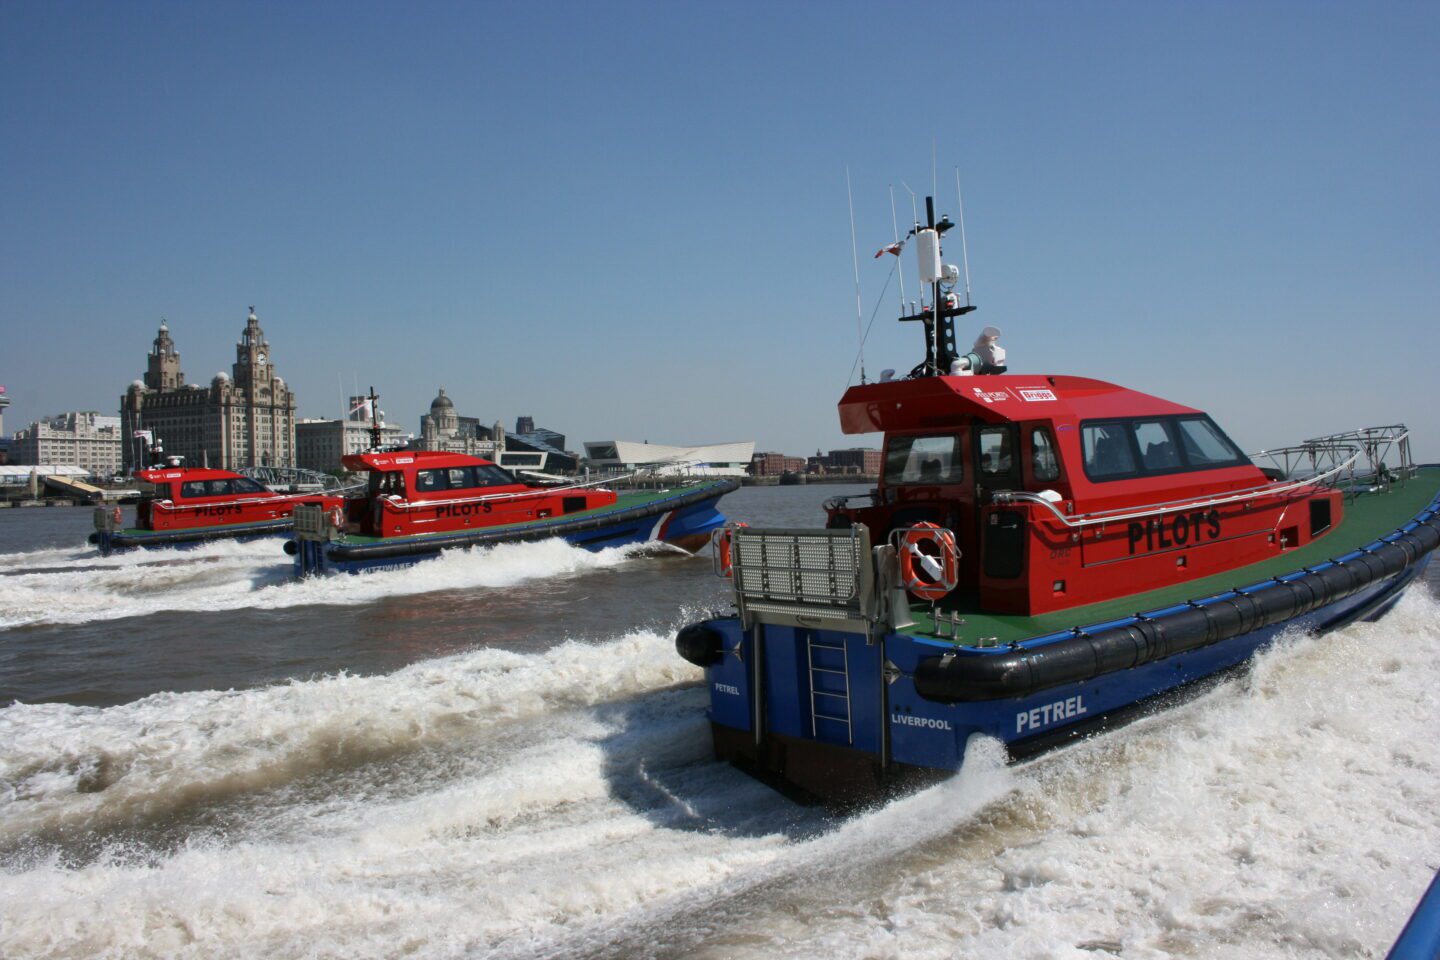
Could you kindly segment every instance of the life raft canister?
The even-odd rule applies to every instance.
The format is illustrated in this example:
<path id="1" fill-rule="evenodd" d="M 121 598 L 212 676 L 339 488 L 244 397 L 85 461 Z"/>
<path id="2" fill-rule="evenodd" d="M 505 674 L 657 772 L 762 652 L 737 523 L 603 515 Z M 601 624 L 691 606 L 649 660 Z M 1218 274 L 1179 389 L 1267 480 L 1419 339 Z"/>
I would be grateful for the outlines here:
<path id="1" fill-rule="evenodd" d="M 904 587 L 912 595 L 923 600 L 938 601 L 952 591 L 958 583 L 958 568 L 959 552 L 954 535 L 950 530 L 929 522 L 920 522 L 905 531 L 899 541 L 898 555 Z"/>
<path id="2" fill-rule="evenodd" d="M 748 523 L 738 522 L 718 530 L 713 536 L 717 554 L 717 569 L 718 575 L 728 578 L 733 577 L 732 548 L 733 529 L 748 527 Z"/>

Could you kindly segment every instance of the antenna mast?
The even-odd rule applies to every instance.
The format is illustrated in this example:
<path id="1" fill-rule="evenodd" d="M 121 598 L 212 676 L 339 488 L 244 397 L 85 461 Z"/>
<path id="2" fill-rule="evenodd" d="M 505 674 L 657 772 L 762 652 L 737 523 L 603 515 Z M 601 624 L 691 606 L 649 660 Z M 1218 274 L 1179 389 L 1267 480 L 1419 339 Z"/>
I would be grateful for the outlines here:
<path id="1" fill-rule="evenodd" d="M 856 233 L 853 206 L 853 193 L 849 168 L 847 163 L 846 168 L 847 198 L 849 206 L 850 224 L 852 239 L 852 261 L 854 272 L 855 298 L 857 317 L 857 338 L 859 346 L 859 352 L 861 383 L 866 384 L 863 352 L 864 336 L 862 327 L 863 317 L 858 260 Z"/>
<path id="2" fill-rule="evenodd" d="M 382 449 L 382 433 L 379 418 L 378 398 L 372 384 L 368 398 L 370 402 L 372 423 L 371 428 L 371 445 L 373 450 L 378 451 Z"/>

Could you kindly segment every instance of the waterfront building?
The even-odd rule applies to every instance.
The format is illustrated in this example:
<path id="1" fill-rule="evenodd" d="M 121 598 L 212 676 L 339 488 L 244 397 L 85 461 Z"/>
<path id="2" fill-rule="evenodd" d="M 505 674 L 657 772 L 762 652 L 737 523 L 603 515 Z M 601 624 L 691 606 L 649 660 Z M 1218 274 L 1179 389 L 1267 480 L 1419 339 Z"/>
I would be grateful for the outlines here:
<path id="1" fill-rule="evenodd" d="M 420 437 L 411 445 L 420 450 L 433 450 L 471 455 L 494 461 L 498 461 L 498 455 L 505 450 L 505 430 L 499 422 L 488 428 L 480 425 L 478 418 L 459 416 L 452 401 L 442 387 L 430 407 L 430 413 L 421 416 Z"/>
<path id="2" fill-rule="evenodd" d="M 755 476 L 776 476 L 786 473 L 800 473 L 806 470 L 806 459 L 802 457 L 791 456 L 776 452 L 755 453 L 750 461 L 749 472 Z"/>
<path id="3" fill-rule="evenodd" d="M 331 473 L 345 470 L 342 459 L 346 455 L 367 452 L 372 446 L 371 424 L 350 419 L 302 419 L 295 424 L 296 467 Z M 388 448 L 400 446 L 404 439 L 400 426 L 381 422 L 381 445 Z"/>
<path id="4" fill-rule="evenodd" d="M 642 469 L 668 475 L 743 477 L 754 453 L 754 441 L 688 446 L 679 446 L 630 441 L 585 441 L 586 456 L 591 468 L 603 472 L 627 473 Z"/>
<path id="5" fill-rule="evenodd" d="M 148 358 L 148 368 L 143 379 L 134 381 L 120 401 L 126 470 L 145 465 L 145 447 L 134 439 L 143 431 L 162 443 L 166 455 L 183 457 L 186 465 L 233 469 L 249 466 L 295 466 L 295 396 L 277 373 L 268 342 L 252 307 L 237 345 L 232 373 L 218 372 L 208 387 L 185 383 L 179 355 L 166 323 L 162 322 Z"/>
<path id="6" fill-rule="evenodd" d="M 530 434 L 536 431 L 533 417 L 529 416 L 518 416 L 514 433 L 519 434 Z"/>
<path id="7" fill-rule="evenodd" d="M 830 451 L 825 460 L 826 472 L 878 475 L 882 467 L 882 453 L 879 449 L 857 447 Z"/>
<path id="8" fill-rule="evenodd" d="M 109 477 L 121 472 L 123 443 L 120 418 L 89 411 L 67 413 L 43 419 L 16 433 L 9 455 L 9 463 L 25 465 L 72 465 L 90 476 Z"/>

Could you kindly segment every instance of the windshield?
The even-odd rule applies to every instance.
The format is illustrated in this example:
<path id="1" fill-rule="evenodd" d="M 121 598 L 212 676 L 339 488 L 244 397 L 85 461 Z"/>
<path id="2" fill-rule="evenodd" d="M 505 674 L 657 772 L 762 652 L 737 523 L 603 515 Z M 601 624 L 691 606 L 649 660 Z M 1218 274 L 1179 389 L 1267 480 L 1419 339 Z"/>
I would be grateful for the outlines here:
<path id="1" fill-rule="evenodd" d="M 885 483 L 892 485 L 923 484 L 950 484 L 962 482 L 963 476 L 961 437 L 957 434 L 926 436 L 893 436 L 888 441 L 885 468 Z"/>

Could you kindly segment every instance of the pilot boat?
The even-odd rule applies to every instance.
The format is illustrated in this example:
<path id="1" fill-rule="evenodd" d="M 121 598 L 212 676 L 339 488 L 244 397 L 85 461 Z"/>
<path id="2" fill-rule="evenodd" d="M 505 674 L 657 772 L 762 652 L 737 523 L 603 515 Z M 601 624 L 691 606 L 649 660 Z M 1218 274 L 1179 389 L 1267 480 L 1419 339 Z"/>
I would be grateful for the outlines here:
<path id="1" fill-rule="evenodd" d="M 254 480 L 227 470 L 182 467 L 176 457 L 166 466 L 137 471 L 135 476 L 149 485 L 149 491 L 136 505 L 136 527 L 124 528 L 120 508 L 97 507 L 94 516 L 95 531 L 88 537 L 104 557 L 114 552 L 138 547 L 153 548 L 188 546 L 219 539 L 247 539 L 288 534 L 292 526 L 292 514 L 298 505 L 312 503 L 321 508 L 341 504 L 341 497 L 310 494 L 283 494 L 272 491 Z"/>
<path id="2" fill-rule="evenodd" d="M 470 455 L 437 451 L 376 451 L 343 457 L 347 470 L 369 473 L 366 494 L 335 506 L 310 506 L 296 510 L 294 538 L 285 545 L 300 576 L 406 565 L 437 556 L 446 549 L 560 537 L 579 546 L 594 549 L 657 541 L 695 552 L 726 522 L 716 506 L 721 497 L 739 487 L 735 479 L 677 484 L 674 488 L 618 493 L 605 487 L 603 481 L 541 485 L 526 483 L 489 460 Z"/>
<path id="3" fill-rule="evenodd" d="M 911 316 L 926 332 L 926 358 L 906 377 L 850 387 L 838 405 L 844 433 L 884 433 L 883 474 L 869 496 L 828 501 L 824 530 L 726 527 L 715 539 L 717 569 L 733 579 L 735 613 L 688 625 L 675 638 L 679 655 L 704 669 L 715 754 L 797 795 L 844 803 L 960 769 L 971 736 L 995 738 L 1017 759 L 1152 706 L 1179 689 L 1237 667 L 1287 629 L 1319 633 L 1384 614 L 1425 567 L 1440 541 L 1440 469 L 1414 465 L 1403 425 L 1351 431 L 1248 457 L 1204 411 L 1093 378 L 1010 373 L 995 328 L 986 328 L 969 354 L 955 347 L 954 319 L 975 309 L 954 294 L 955 268 L 941 263 L 939 224 L 927 199 L 927 221 L 913 233 L 932 305 Z"/>

